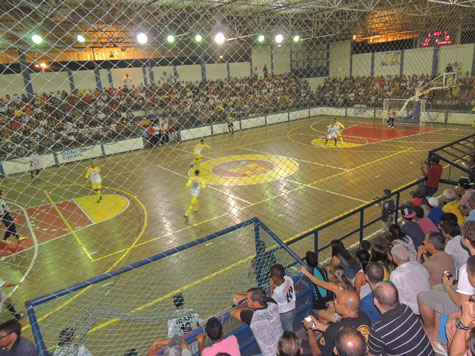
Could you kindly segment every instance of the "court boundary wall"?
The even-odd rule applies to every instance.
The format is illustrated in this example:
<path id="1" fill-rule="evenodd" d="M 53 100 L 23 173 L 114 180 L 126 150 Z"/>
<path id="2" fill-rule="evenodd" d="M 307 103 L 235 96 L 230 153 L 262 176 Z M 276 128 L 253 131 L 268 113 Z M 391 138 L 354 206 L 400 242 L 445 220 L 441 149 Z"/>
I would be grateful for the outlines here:
<path id="1" fill-rule="evenodd" d="M 262 127 L 274 124 L 309 118 L 316 116 L 331 116 L 364 118 L 380 120 L 384 115 L 384 111 L 379 108 L 356 108 L 315 107 L 301 110 L 276 113 L 236 120 L 234 127 L 235 132 L 258 127 Z M 67 163 L 122 153 L 145 148 L 147 142 L 140 136 L 135 138 L 90 146 L 74 148 L 62 151 L 49 153 L 40 155 L 40 167 L 46 168 Z M 452 124 L 473 125 L 475 115 L 470 113 L 440 112 L 422 112 L 421 121 L 442 124 Z M 178 131 L 178 138 L 179 142 L 228 133 L 228 123 L 218 123 L 191 128 Z M 31 170 L 29 156 L 0 162 L 0 175 L 7 176 L 14 174 L 27 172 Z"/>

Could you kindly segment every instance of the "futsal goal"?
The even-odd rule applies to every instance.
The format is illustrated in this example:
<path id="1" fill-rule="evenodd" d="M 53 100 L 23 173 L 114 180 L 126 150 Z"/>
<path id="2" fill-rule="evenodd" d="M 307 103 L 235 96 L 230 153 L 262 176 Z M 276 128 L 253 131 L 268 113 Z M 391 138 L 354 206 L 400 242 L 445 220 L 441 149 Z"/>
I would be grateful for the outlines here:
<path id="1" fill-rule="evenodd" d="M 382 119 L 384 123 L 389 119 L 389 110 L 392 109 L 395 113 L 395 118 L 397 122 L 417 125 L 423 125 L 427 122 L 435 122 L 440 116 L 435 113 L 427 113 L 426 108 L 429 94 L 434 91 L 443 90 L 449 90 L 455 86 L 457 82 L 457 72 L 448 72 L 439 75 L 417 88 L 414 95 L 409 98 L 385 98 L 383 101 L 383 115 Z"/>

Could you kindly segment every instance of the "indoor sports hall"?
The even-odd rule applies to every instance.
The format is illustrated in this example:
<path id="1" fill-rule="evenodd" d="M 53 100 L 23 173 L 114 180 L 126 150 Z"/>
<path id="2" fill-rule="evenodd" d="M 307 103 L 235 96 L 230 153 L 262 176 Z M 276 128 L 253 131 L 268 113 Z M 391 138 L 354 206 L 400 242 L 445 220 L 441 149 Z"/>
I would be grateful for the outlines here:
<path id="1" fill-rule="evenodd" d="M 256 229 L 242 223 L 257 217 L 270 231 L 260 234 L 268 249 L 279 248 L 279 263 L 288 263 L 290 275 L 299 274 L 294 260 L 268 236 L 274 235 L 288 245 L 298 257 L 345 236 L 344 245 L 355 249 L 362 238 L 369 239 L 381 236 L 381 206 L 372 203 L 382 197 L 385 188 L 397 193 L 398 205 L 411 198 L 431 150 L 462 140 L 445 158 L 460 167 L 473 170 L 473 139 L 475 111 L 475 7 L 471 1 L 330 1 L 152 0 L 66 1 L 44 0 L 18 2 L 11 0 L 0 3 L 0 174 L 0 187 L 18 233 L 0 241 L 0 280 L 19 285 L 1 289 L 19 311 L 25 312 L 25 302 L 49 295 L 21 319 L 25 336 L 33 341 L 32 319 L 46 350 L 53 351 L 62 328 L 74 327 L 93 354 L 123 354 L 132 347 L 143 353 L 157 336 L 166 336 L 166 321 L 173 310 L 172 295 L 182 292 L 186 307 L 199 311 L 203 320 L 232 306 L 232 295 L 255 285 Z M 65 289 L 94 277 L 104 276 L 164 252 L 164 259 L 65 293 Z M 443 179 L 456 181 L 467 173 L 445 161 Z M 328 262 L 329 248 L 320 252 L 320 263 Z M 5 307 L 0 316 L 2 322 L 12 317 Z"/>

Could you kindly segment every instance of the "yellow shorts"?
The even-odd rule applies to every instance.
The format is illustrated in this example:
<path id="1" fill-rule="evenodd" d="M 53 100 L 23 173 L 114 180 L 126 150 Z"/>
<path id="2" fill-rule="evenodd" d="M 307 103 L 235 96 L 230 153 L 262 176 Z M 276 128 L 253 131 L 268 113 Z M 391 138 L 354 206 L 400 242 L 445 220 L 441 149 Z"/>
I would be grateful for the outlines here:
<path id="1" fill-rule="evenodd" d="M 92 189 L 95 190 L 100 190 L 101 188 L 101 183 L 95 184 L 96 183 L 92 183 Z"/>
<path id="2" fill-rule="evenodd" d="M 198 202 L 198 197 L 191 197 L 190 201 L 190 205 L 196 204 L 197 200 Z"/>

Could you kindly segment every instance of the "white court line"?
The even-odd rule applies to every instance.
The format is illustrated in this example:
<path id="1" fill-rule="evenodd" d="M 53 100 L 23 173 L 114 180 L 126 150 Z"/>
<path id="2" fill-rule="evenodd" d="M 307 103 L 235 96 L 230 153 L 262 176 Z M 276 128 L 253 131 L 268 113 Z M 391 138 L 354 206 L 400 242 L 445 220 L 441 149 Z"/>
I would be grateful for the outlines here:
<path id="1" fill-rule="evenodd" d="M 262 154 L 265 154 L 270 155 L 283 157 L 287 159 L 304 162 L 305 163 L 312 164 L 329 168 L 337 169 L 339 170 L 346 171 L 349 169 L 324 164 L 305 160 L 300 159 L 286 156 L 284 155 L 280 155 L 273 153 L 256 150 L 244 147 L 237 147 L 239 148 Z"/>
<path id="2" fill-rule="evenodd" d="M 229 194 L 219 189 L 212 186 L 208 185 L 210 189 L 212 189 L 221 193 L 227 196 L 251 205 L 254 204 L 250 202 L 244 199 L 243 199 L 231 194 Z M 180 173 L 174 171 L 162 166 L 157 164 L 156 166 L 169 172 L 180 176 L 186 179 L 190 178 L 189 177 Z"/>
<path id="3" fill-rule="evenodd" d="M 343 194 L 327 190 L 328 189 L 319 188 L 315 186 L 306 184 L 304 183 L 300 183 L 300 182 L 285 178 L 282 178 L 282 179 L 292 183 L 310 188 L 322 191 L 335 195 L 340 196 L 345 198 L 354 200 L 365 203 L 367 203 L 369 202 L 358 198 L 353 197 Z"/>

